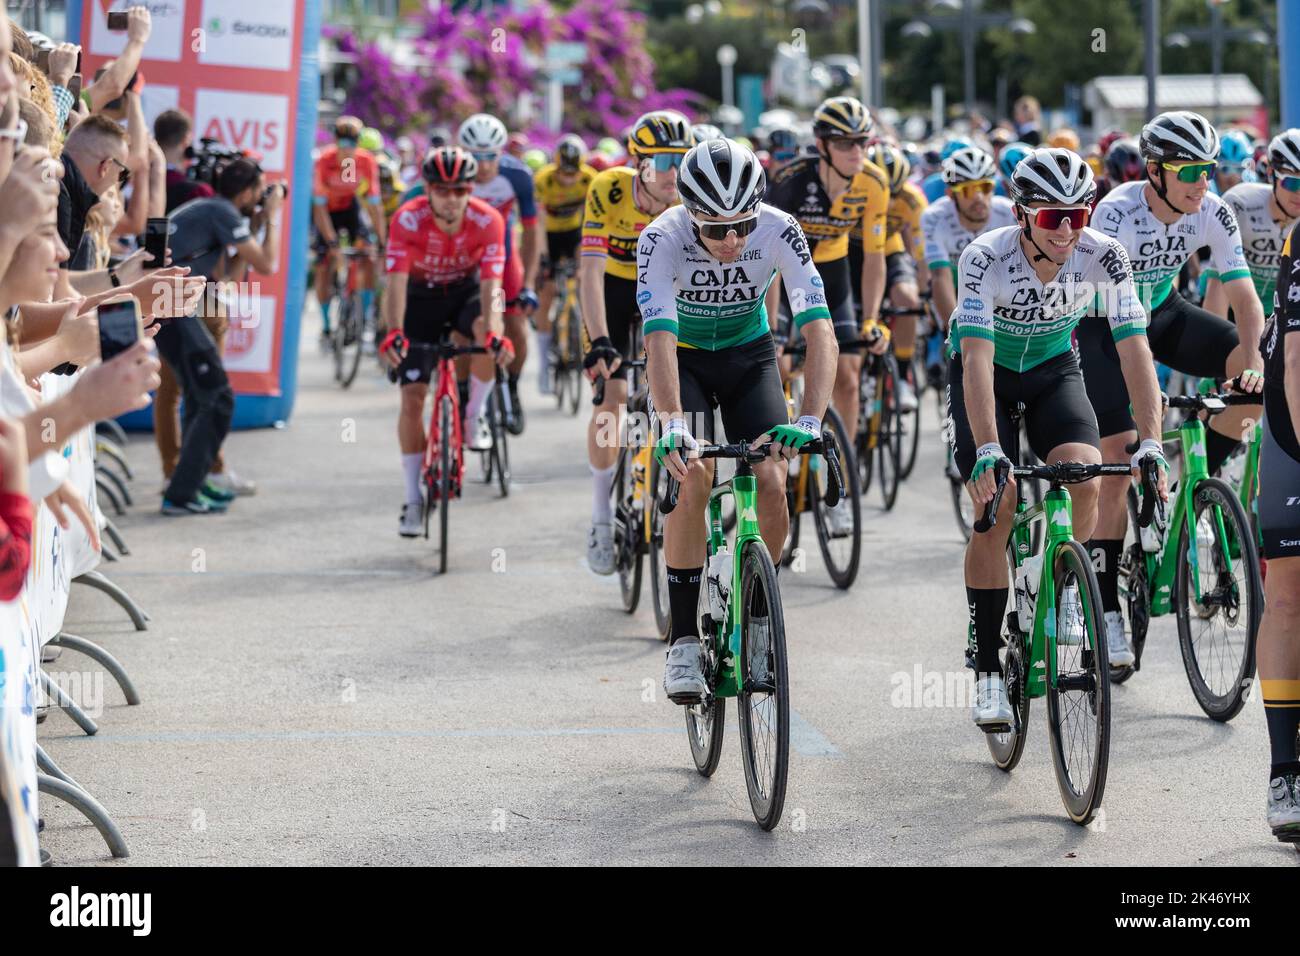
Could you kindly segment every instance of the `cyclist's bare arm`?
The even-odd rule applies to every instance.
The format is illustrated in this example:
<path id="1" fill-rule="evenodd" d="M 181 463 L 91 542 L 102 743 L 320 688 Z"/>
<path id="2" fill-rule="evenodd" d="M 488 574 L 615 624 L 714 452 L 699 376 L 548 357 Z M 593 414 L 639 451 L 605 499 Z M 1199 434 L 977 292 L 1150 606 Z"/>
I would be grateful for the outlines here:
<path id="1" fill-rule="evenodd" d="M 319 233 L 329 243 L 337 242 L 337 236 L 330 221 L 327 204 L 322 203 L 313 203 L 313 220 Z"/>
<path id="2" fill-rule="evenodd" d="M 884 297 L 887 271 L 884 252 L 876 252 L 864 254 L 861 291 L 864 321 L 879 318 L 881 305 Z"/>
<path id="3" fill-rule="evenodd" d="M 1240 345 L 1246 368 L 1262 371 L 1263 362 L 1259 347 L 1259 342 L 1263 332 L 1264 322 L 1263 308 L 1256 293 L 1252 279 L 1247 275 L 1220 284 L 1234 314 L 1235 322 L 1239 331 Z"/>
<path id="4" fill-rule="evenodd" d="M 1132 403 L 1134 419 L 1141 439 L 1161 440 L 1163 406 L 1153 358 L 1146 335 L 1133 335 L 1115 342 L 1123 376 Z"/>
<path id="5" fill-rule="evenodd" d="M 607 256 L 584 251 L 579 258 L 579 298 L 582 316 L 589 338 L 594 341 L 599 338 L 608 336 L 608 328 L 604 297 L 604 276 Z"/>
<path id="6" fill-rule="evenodd" d="M 952 274 L 948 268 L 940 268 L 933 271 L 931 278 L 932 300 L 937 313 L 943 326 L 947 328 L 952 314 L 955 309 L 955 293 Z"/>
<path id="7" fill-rule="evenodd" d="M 1216 275 L 1208 279 L 1205 297 L 1202 302 L 1202 308 L 1222 318 L 1227 318 L 1228 304 L 1222 283 L 1218 279 Z"/>
<path id="8" fill-rule="evenodd" d="M 799 415 L 812 416 L 820 420 L 825 416 L 836 378 L 839 351 L 832 323 L 823 319 L 807 322 L 800 330 L 807 348 L 804 372 L 804 393 Z"/>
<path id="9" fill-rule="evenodd" d="M 538 275 L 541 249 L 544 248 L 544 241 L 538 241 L 541 237 L 536 228 L 531 229 L 523 229 L 522 252 L 524 271 L 523 288 L 534 289 Z M 543 223 L 545 217 L 538 215 L 537 224 Z"/>
<path id="10" fill-rule="evenodd" d="M 393 272 L 388 274 L 388 282 L 386 291 L 381 301 L 381 323 L 385 332 L 403 328 L 406 306 L 408 273 Z"/>
<path id="11" fill-rule="evenodd" d="M 967 336 L 961 340 L 960 345 L 966 413 L 977 448 L 990 443 L 998 443 L 999 439 L 996 424 L 996 413 L 994 389 L 994 343 L 990 340 Z"/>

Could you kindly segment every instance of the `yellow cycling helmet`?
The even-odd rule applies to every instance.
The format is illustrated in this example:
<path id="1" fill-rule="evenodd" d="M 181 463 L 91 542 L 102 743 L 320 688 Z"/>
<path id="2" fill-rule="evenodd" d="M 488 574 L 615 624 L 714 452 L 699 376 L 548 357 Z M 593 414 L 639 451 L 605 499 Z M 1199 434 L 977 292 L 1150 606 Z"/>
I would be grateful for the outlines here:
<path id="1" fill-rule="evenodd" d="M 874 143 L 868 150 L 866 159 L 881 169 L 888 176 L 890 193 L 897 194 L 910 176 L 910 162 L 898 147 L 891 143 Z"/>
<path id="2" fill-rule="evenodd" d="M 637 157 L 650 156 L 660 153 L 686 153 L 695 143 L 689 122 L 679 113 L 669 110 L 660 110 L 647 113 L 639 118 L 628 137 L 627 146 L 629 154 Z"/>
<path id="3" fill-rule="evenodd" d="M 359 147 L 368 151 L 376 153 L 384 149 L 384 138 L 381 132 L 377 129 L 373 127 L 366 127 L 361 132 L 358 142 Z"/>
<path id="4" fill-rule="evenodd" d="M 851 137 L 868 136 L 874 131 L 875 123 L 870 113 L 862 103 L 855 98 L 847 96 L 836 96 L 823 101 L 813 113 L 813 134 L 819 139 L 841 136 Z"/>

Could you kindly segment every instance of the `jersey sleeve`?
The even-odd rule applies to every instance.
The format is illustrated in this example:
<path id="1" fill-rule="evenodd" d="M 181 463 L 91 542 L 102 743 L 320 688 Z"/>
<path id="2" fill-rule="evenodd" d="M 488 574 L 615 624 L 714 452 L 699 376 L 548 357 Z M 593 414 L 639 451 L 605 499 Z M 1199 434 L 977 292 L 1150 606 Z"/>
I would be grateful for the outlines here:
<path id="1" fill-rule="evenodd" d="M 365 156 L 363 175 L 366 183 L 365 197 L 367 201 L 378 204 L 382 202 L 380 172 L 377 159 L 372 155 Z"/>
<path id="2" fill-rule="evenodd" d="M 531 226 L 535 224 L 537 216 L 537 212 L 533 180 L 526 168 L 512 168 L 504 171 L 509 177 L 514 189 L 521 221 L 524 226 Z"/>
<path id="3" fill-rule="evenodd" d="M 932 270 L 953 265 L 946 250 L 942 246 L 939 227 L 940 219 L 936 207 L 930 206 L 921 213 L 920 220 L 922 236 L 923 253 L 927 266 Z"/>
<path id="4" fill-rule="evenodd" d="M 995 257 L 979 243 L 973 242 L 963 251 L 958 268 L 957 305 L 951 318 L 953 340 L 959 347 L 963 338 L 980 338 L 992 342 L 996 341 L 994 320 L 995 268 Z"/>
<path id="5" fill-rule="evenodd" d="M 505 231 L 505 220 L 496 209 L 488 209 L 488 223 L 482 229 L 483 252 L 479 264 L 481 282 L 491 279 L 499 279 L 503 277 L 506 258 Z"/>
<path id="6" fill-rule="evenodd" d="M 1106 240 L 1104 251 L 1096 259 L 1100 274 L 1096 278 L 1100 304 L 1107 318 L 1113 338 L 1116 342 L 1134 335 L 1145 335 L 1148 319 L 1137 292 L 1130 261 L 1125 248 L 1116 240 Z"/>
<path id="7" fill-rule="evenodd" d="M 611 209 L 611 187 L 617 188 L 612 177 L 607 177 L 601 174 L 593 182 L 587 194 L 581 242 L 581 254 L 585 256 L 589 255 L 608 256 Z"/>
<path id="8" fill-rule="evenodd" d="M 1220 281 L 1225 283 L 1238 278 L 1249 278 L 1250 272 L 1244 257 L 1241 234 L 1235 213 L 1229 204 L 1218 198 L 1212 199 L 1208 194 L 1205 201 L 1207 206 L 1213 205 L 1212 213 L 1208 208 L 1202 213 L 1208 219 L 1206 232 L 1211 253 L 1210 263 Z"/>
<path id="9" fill-rule="evenodd" d="M 418 249 L 416 243 L 417 233 L 414 213 L 403 205 L 395 212 L 389 224 L 386 251 L 386 274 L 409 274 L 413 263 L 418 255 Z"/>
<path id="10" fill-rule="evenodd" d="M 887 218 L 889 198 L 888 188 L 879 177 L 870 177 L 871 186 L 868 192 L 868 200 L 864 206 L 862 223 L 863 235 L 863 254 L 883 253 L 887 251 Z M 898 251 L 902 251 L 900 242 Z"/>
<path id="11" fill-rule="evenodd" d="M 784 218 L 785 225 L 776 244 L 776 266 L 781 275 L 791 309 L 795 327 L 801 328 L 811 322 L 821 319 L 830 320 L 823 281 L 813 262 L 809 244 L 796 218 L 787 214 Z"/>
<path id="12" fill-rule="evenodd" d="M 922 261 L 925 254 L 925 243 L 921 220 L 927 206 L 924 196 L 918 192 L 914 193 L 909 190 L 904 193 L 904 202 L 907 208 L 907 214 L 905 221 L 910 240 L 910 252 L 916 262 Z"/>
<path id="13" fill-rule="evenodd" d="M 652 224 L 640 233 L 637 248 L 637 282 L 636 301 L 643 320 L 643 333 L 668 332 L 677 337 L 679 331 L 674 283 L 675 270 L 674 249 L 676 245 L 667 231 Z"/>
<path id="14" fill-rule="evenodd" d="M 322 167 L 323 163 L 323 157 L 319 157 L 313 165 L 312 194 L 312 203 L 315 205 L 322 205 L 326 203 L 328 198 L 327 191 L 325 186 Z"/>

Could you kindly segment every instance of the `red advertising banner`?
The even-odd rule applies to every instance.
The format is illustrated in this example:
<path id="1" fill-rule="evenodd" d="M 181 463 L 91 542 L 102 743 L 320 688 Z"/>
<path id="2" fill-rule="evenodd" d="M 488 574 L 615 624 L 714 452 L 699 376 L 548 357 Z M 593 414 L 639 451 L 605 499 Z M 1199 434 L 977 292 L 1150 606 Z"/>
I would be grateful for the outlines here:
<path id="1" fill-rule="evenodd" d="M 208 136 L 226 145 L 258 154 L 269 181 L 290 181 L 295 157 L 300 53 L 304 21 L 304 0 L 147 0 L 153 27 L 139 68 L 146 82 L 141 96 L 149 124 L 163 110 L 179 107 L 194 116 L 195 140 Z M 230 328 L 226 340 L 225 365 L 237 394 L 280 395 L 283 320 L 291 245 L 282 235 L 279 270 L 274 276 L 251 275 L 248 287 L 226 305 Z M 83 0 L 80 22 L 84 76 L 89 79 L 101 65 L 122 52 L 127 33 L 107 30 L 107 14 L 140 5 L 139 0 Z M 292 183 L 290 200 L 307 201 L 310 182 Z M 288 230 L 293 217 L 285 215 L 280 228 Z"/>

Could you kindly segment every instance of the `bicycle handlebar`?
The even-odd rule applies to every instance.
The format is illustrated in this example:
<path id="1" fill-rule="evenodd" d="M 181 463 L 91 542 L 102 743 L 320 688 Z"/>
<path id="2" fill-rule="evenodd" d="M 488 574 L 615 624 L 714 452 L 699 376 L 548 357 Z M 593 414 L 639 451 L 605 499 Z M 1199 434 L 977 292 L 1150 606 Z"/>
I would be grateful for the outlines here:
<path id="1" fill-rule="evenodd" d="M 827 462 L 830 478 L 824 500 L 828 508 L 839 504 L 843 490 L 843 478 L 834 433 L 824 426 L 821 439 L 811 440 L 798 451 L 800 455 L 821 454 Z M 769 459 L 767 444 L 752 450 L 748 441 L 729 444 L 700 446 L 696 457 L 700 459 L 717 458 L 744 460 L 750 463 L 757 463 Z M 660 502 L 660 511 L 669 515 L 676 507 L 681 483 L 667 474 L 667 486 Z"/>
<path id="2" fill-rule="evenodd" d="M 997 513 L 1009 476 L 1049 481 L 1055 484 L 1068 484 L 1079 483 L 1101 475 L 1131 475 L 1131 466 L 1126 464 L 1087 464 L 1079 462 L 1061 462 L 1053 465 L 1011 466 L 1007 459 L 1000 459 L 995 466 L 996 488 L 993 499 L 986 504 L 983 514 L 975 523 L 973 530 L 977 533 L 988 532 L 996 523 Z M 1155 499 L 1158 476 L 1154 462 L 1144 463 L 1143 480 L 1144 489 L 1150 492 L 1150 497 Z M 1145 522 L 1140 519 L 1140 524 L 1144 527 L 1150 523 L 1151 518 L 1144 505 Z"/>
<path id="3" fill-rule="evenodd" d="M 598 377 L 593 383 L 593 395 L 592 402 L 593 406 L 600 406 L 603 402 L 607 379 L 604 377 Z M 646 359 L 635 359 L 622 361 L 618 368 L 644 368 L 646 364 Z"/>

